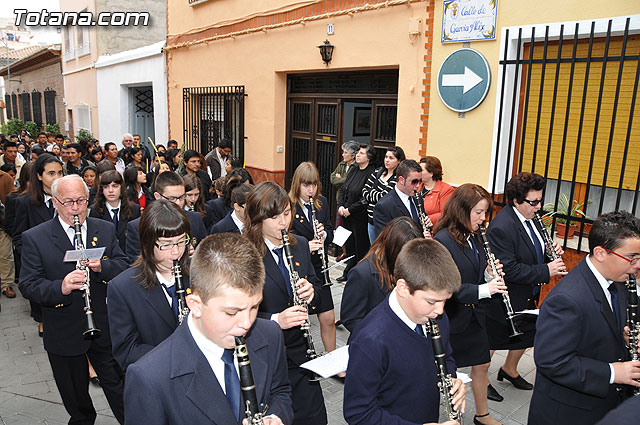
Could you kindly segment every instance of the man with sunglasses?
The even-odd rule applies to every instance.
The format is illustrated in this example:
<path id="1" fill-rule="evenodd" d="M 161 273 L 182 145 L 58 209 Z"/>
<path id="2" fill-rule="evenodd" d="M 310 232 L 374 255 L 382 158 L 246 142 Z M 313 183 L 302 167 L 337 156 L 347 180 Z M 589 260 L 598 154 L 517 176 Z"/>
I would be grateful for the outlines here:
<path id="1" fill-rule="evenodd" d="M 595 220 L 589 235 L 589 255 L 558 283 L 546 298 L 541 307 L 535 344 L 536 384 L 530 407 L 528 424 L 533 425 L 573 423 L 587 425 L 594 424 L 623 400 L 624 386 L 640 387 L 640 362 L 629 362 L 628 336 L 625 328 L 626 292 L 623 282 L 632 274 L 637 274 L 640 269 L 640 219 L 625 211 L 605 213 Z M 618 424 L 622 422 L 611 421 L 606 423 Z"/>
<path id="2" fill-rule="evenodd" d="M 44 325 L 44 345 L 62 401 L 71 418 L 69 423 L 94 424 L 96 415 L 88 390 L 89 380 L 87 357 L 99 376 L 101 386 L 113 413 L 121 424 L 124 420 L 122 372 L 112 356 L 106 307 L 107 282 L 126 268 L 126 258 L 119 247 L 113 224 L 103 220 L 87 217 L 87 209 L 89 190 L 79 175 L 69 175 L 55 180 L 51 187 L 51 197 L 57 216 L 24 232 L 22 236 L 23 249 L 19 288 L 24 297 L 41 305 Z M 78 216 L 84 247 L 89 248 L 105 248 L 102 258 L 88 261 L 86 265 L 89 269 L 91 304 L 95 326 L 101 331 L 97 337 L 90 339 L 83 336 L 87 326 L 83 288 L 86 282 L 85 272 L 76 269 L 76 262 L 64 262 L 65 253 L 75 248 L 74 216 Z"/>
<path id="3" fill-rule="evenodd" d="M 541 208 L 543 197 L 542 191 L 545 186 L 545 178 L 537 174 L 522 172 L 513 177 L 506 185 L 505 193 L 509 203 L 497 214 L 488 227 L 487 234 L 493 253 L 503 266 L 504 277 L 514 311 L 518 312 L 527 309 L 535 309 L 539 298 L 541 285 L 549 282 L 552 276 L 567 274 L 561 257 L 553 262 L 547 257 L 544 242 L 541 236 L 542 229 L 538 228 L 533 220 L 536 213 Z M 518 326 L 523 335 L 510 338 L 502 298 L 493 296 L 487 309 L 487 328 L 491 350 L 509 350 L 505 362 L 499 370 L 498 380 L 508 379 L 517 389 L 530 390 L 534 387 L 520 375 L 517 366 L 526 349 L 533 346 L 536 329 L 536 316 L 530 315 L 521 316 L 518 321 Z M 559 257 L 564 251 L 554 242 L 554 248 Z"/>
<path id="4" fill-rule="evenodd" d="M 184 181 L 181 176 L 174 172 L 167 171 L 158 175 L 154 183 L 154 196 L 156 200 L 163 199 L 174 203 L 184 210 L 185 200 L 185 186 Z M 140 218 L 128 222 L 127 233 L 126 253 L 130 263 L 134 262 L 140 253 L 140 245 L 139 230 Z M 185 211 L 189 220 L 191 228 L 191 240 L 194 247 L 203 239 L 208 235 L 201 213 L 193 211 Z"/>
<path id="5" fill-rule="evenodd" d="M 422 170 L 421 166 L 414 160 L 409 159 L 401 162 L 396 169 L 397 181 L 395 188 L 380 199 L 374 208 L 373 215 L 374 229 L 375 237 L 377 237 L 383 229 L 392 219 L 402 216 L 407 216 L 412 218 L 420 225 L 420 220 L 419 215 L 421 206 L 423 202 L 416 203 L 412 197 L 416 192 L 421 182 Z"/>

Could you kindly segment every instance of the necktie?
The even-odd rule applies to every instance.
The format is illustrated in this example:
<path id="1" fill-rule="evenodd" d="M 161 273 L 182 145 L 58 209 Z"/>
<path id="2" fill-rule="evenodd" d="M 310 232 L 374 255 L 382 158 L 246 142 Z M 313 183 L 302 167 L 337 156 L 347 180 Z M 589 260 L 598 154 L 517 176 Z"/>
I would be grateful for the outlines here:
<path id="1" fill-rule="evenodd" d="M 76 237 L 75 230 L 73 226 L 69 226 L 68 231 L 70 231 L 73 236 L 73 239 L 72 244 L 75 250 L 76 246 Z"/>
<path id="2" fill-rule="evenodd" d="M 525 220 L 525 222 L 527 226 L 533 242 L 537 257 L 538 261 L 538 264 L 544 264 L 544 260 L 542 247 L 539 240 L 534 231 L 531 223 L 530 220 Z"/>
<path id="3" fill-rule="evenodd" d="M 286 267 L 284 262 L 283 251 L 283 247 L 273 249 L 273 251 L 278 257 L 278 267 L 285 280 L 285 284 L 287 291 L 290 296 L 292 295 L 291 290 L 291 286 L 289 285 L 290 281 L 290 277 L 289 272 Z"/>
<path id="4" fill-rule="evenodd" d="M 49 199 L 48 202 L 47 208 L 48 208 L 51 219 L 52 218 L 54 217 L 54 211 L 55 211 L 53 206 L 52 199 Z"/>
<path id="5" fill-rule="evenodd" d="M 479 265 L 479 256 L 478 252 L 473 235 L 472 234 L 469 238 L 475 257 L 475 258 Z"/>
<path id="6" fill-rule="evenodd" d="M 306 209 L 306 212 L 309 223 L 313 226 L 312 216 L 311 211 L 311 207 L 310 203 L 305 203 L 304 205 Z"/>
<path id="7" fill-rule="evenodd" d="M 115 208 L 112 210 L 113 216 L 113 222 L 117 230 L 118 224 L 118 216 L 119 208 Z"/>
<path id="8" fill-rule="evenodd" d="M 232 411 L 234 412 L 236 419 L 239 419 L 240 411 L 240 404 L 241 394 L 239 378 L 235 368 L 234 361 L 233 349 L 225 349 L 222 358 L 224 365 L 225 388 L 226 396 Z"/>
<path id="9" fill-rule="evenodd" d="M 611 283 L 608 288 L 611 295 L 611 305 L 613 314 L 616 320 L 617 329 L 620 330 L 621 328 L 619 309 L 618 296 L 617 289 L 614 283 Z"/>
<path id="10" fill-rule="evenodd" d="M 171 308 L 172 308 L 174 316 L 177 320 L 178 314 L 178 306 L 176 290 L 175 285 L 169 286 L 169 287 L 164 284 L 161 284 L 170 296 L 171 296 L 172 300 Z"/>
<path id="11" fill-rule="evenodd" d="M 418 213 L 415 205 L 411 198 L 409 198 L 410 212 L 411 216 L 415 221 L 420 222 L 418 215 Z"/>
<path id="12" fill-rule="evenodd" d="M 422 325 L 416 325 L 415 329 L 414 330 L 417 334 L 423 337 L 425 337 L 425 334 Z"/>

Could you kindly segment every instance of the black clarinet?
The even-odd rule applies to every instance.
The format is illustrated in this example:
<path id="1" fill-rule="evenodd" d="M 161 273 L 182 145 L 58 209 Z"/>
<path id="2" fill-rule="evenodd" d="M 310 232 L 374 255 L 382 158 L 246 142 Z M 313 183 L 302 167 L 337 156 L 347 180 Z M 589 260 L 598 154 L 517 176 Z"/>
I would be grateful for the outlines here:
<path id="1" fill-rule="evenodd" d="M 174 278 L 177 302 L 178 302 L 177 311 L 178 309 L 178 323 L 181 324 L 188 314 L 190 310 L 187 305 L 186 300 L 186 291 L 183 284 L 182 279 L 181 268 L 178 260 L 174 260 L 172 269 Z"/>
<path id="2" fill-rule="evenodd" d="M 281 232 L 282 236 L 284 255 L 288 264 L 290 273 L 290 284 L 292 291 L 294 305 L 304 307 L 308 311 L 308 303 L 297 293 L 297 281 L 300 279 L 297 271 L 295 271 L 293 257 L 288 235 L 287 230 L 283 229 Z M 318 355 L 315 349 L 310 327 L 310 323 L 308 319 L 300 326 L 303 333 L 306 349 L 307 359 L 312 360 L 318 357 Z M 320 377 L 314 373 L 314 375 L 310 380 L 311 382 L 320 380 Z"/>
<path id="3" fill-rule="evenodd" d="M 453 386 L 453 382 L 452 377 L 448 370 L 446 362 L 446 353 L 437 322 L 433 319 L 429 319 L 427 323 L 422 325 L 425 334 L 430 334 L 432 343 L 433 351 L 438 377 L 440 381 L 440 391 L 444 399 L 445 410 L 447 419 L 456 421 L 461 425 L 463 425 L 463 416 L 461 411 L 456 410 L 451 393 Z"/>
<path id="4" fill-rule="evenodd" d="M 430 219 L 424 211 L 424 199 L 420 196 L 417 190 L 411 198 L 416 208 L 419 216 L 419 220 L 422 227 L 423 233 L 427 233 L 432 236 L 433 225 Z"/>
<path id="5" fill-rule="evenodd" d="M 545 251 L 548 257 L 553 261 L 558 260 L 556 259 L 560 258 L 556 252 L 553 246 L 553 241 L 546 228 L 543 222 L 539 212 L 535 212 L 533 219 L 537 224 L 542 238 L 545 246 Z M 567 271 L 564 269 L 560 271 Z M 534 237 L 534 235 L 531 236 Z"/>
<path id="6" fill-rule="evenodd" d="M 264 411 L 260 411 L 259 408 L 252 371 L 247 348 L 244 337 L 239 337 L 235 336 L 235 354 L 237 358 L 238 364 L 241 391 L 245 404 L 245 416 L 248 421 L 249 425 L 264 425 L 263 419 L 268 406 L 265 406 Z"/>
<path id="7" fill-rule="evenodd" d="M 331 286 L 332 284 L 327 267 L 327 262 L 325 257 L 324 246 L 317 251 L 317 254 L 321 259 L 321 265 L 323 270 L 322 274 L 324 282 L 323 281 L 323 286 Z M 319 223 L 316 217 L 316 212 L 313 199 L 311 198 L 309 203 L 311 214 L 312 222 L 311 224 L 313 228 L 314 234 L 314 239 L 322 241 L 318 233 L 317 227 Z"/>
<path id="8" fill-rule="evenodd" d="M 87 261 L 84 244 L 82 238 L 81 226 L 80 224 L 78 215 L 73 215 L 73 222 L 75 237 L 75 249 L 81 252 L 82 259 L 78 260 L 76 265 L 76 269 L 81 271 L 86 275 L 86 280 L 82 289 L 85 307 L 84 308 L 87 325 L 83 335 L 86 339 L 96 338 L 100 336 L 101 331 L 96 327 L 91 307 L 90 294 L 90 272 L 89 268 L 86 264 Z"/>
<path id="9" fill-rule="evenodd" d="M 517 327 L 515 323 L 515 313 L 512 307 L 511 301 L 508 293 L 502 293 L 503 304 L 505 305 L 507 322 L 510 330 L 509 337 L 515 337 L 523 334 Z M 496 259 L 490 247 L 483 224 L 479 224 L 479 233 L 481 237 L 487 260 L 495 277 L 499 277 L 499 272 L 496 263 Z"/>
<path id="10" fill-rule="evenodd" d="M 638 319 L 638 296 L 635 276 L 633 274 L 629 274 L 628 280 L 626 281 L 626 285 L 628 293 L 627 324 L 629 328 L 629 352 L 632 361 L 640 361 L 640 356 L 638 353 L 638 349 L 640 341 L 640 323 Z M 640 388 L 636 387 L 633 387 L 633 395 L 640 395 Z"/>

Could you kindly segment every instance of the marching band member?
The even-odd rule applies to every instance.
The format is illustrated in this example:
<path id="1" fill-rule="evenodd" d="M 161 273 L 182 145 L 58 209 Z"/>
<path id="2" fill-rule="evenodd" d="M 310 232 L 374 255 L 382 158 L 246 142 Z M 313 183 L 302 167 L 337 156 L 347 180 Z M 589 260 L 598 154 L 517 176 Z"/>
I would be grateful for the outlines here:
<path id="1" fill-rule="evenodd" d="M 404 216 L 394 218 L 383 230 L 375 241 L 364 259 L 349 272 L 348 279 L 343 291 L 340 312 L 340 321 L 352 334 L 360 322 L 369 312 L 383 301 L 393 289 L 395 285 L 394 270 L 396 259 L 403 246 L 410 241 L 417 238 L 423 238 L 422 232 L 418 224 L 411 218 Z"/>
<path id="2" fill-rule="evenodd" d="M 344 391 L 343 415 L 349 424 L 385 425 L 390 424 L 413 425 L 438 422 L 440 399 L 439 390 L 439 373 L 435 366 L 431 334 L 425 334 L 423 325 L 437 319 L 443 345 L 448 372 L 455 376 L 456 369 L 449 342 L 449 322 L 444 311 L 445 301 L 460 288 L 460 276 L 449 252 L 438 242 L 431 239 L 416 239 L 407 243 L 398 254 L 394 269 L 395 287 L 386 299 L 365 317 L 352 335 L 349 351 L 349 360 Z M 464 411 L 465 387 L 461 380 L 453 377 L 450 395 L 457 410 Z M 446 424 L 457 424 L 454 420 Z"/>
<path id="3" fill-rule="evenodd" d="M 477 233 L 479 225 L 483 224 L 493 205 L 491 197 L 483 187 L 473 184 L 464 184 L 457 188 L 447 203 L 435 229 L 435 238 L 449 250 L 460 273 L 462 281 L 461 287 L 446 304 L 445 309 L 451 325 L 450 335 L 454 358 L 458 367 L 471 366 L 471 384 L 476 406 L 474 424 L 500 424 L 488 414 L 487 392 L 493 390 L 492 400 L 500 401 L 501 396 L 495 397 L 497 393 L 489 384 L 488 373 L 491 360 L 488 337 L 486 329 L 485 307 L 492 295 L 506 293 L 506 286 L 501 276 L 491 276 L 482 242 Z"/>
<path id="4" fill-rule="evenodd" d="M 267 407 L 264 425 L 290 424 L 293 417 L 282 333 L 276 323 L 256 317 L 261 300 L 265 272 L 260 260 L 260 255 L 250 241 L 236 234 L 221 234 L 207 237 L 195 251 L 190 268 L 192 294 L 186 298 L 191 313 L 172 335 L 126 370 L 125 407 L 126 424 L 135 425 L 144 424 L 163 425 L 186 424 L 230 425 L 243 423 L 244 407 L 238 370 L 243 368 L 234 358 L 235 337 L 245 336 L 255 384 L 255 391 L 260 410 Z"/>
<path id="5" fill-rule="evenodd" d="M 552 276 L 566 274 L 564 263 L 559 259 L 545 264 L 544 242 L 536 225 L 531 221 L 543 203 L 542 190 L 545 185 L 545 179 L 540 175 L 524 172 L 513 177 L 507 184 L 505 191 L 509 204 L 500 210 L 488 227 L 487 236 L 493 252 L 503 265 L 504 279 L 506 283 L 514 312 L 536 308 L 541 284 L 548 283 Z M 487 328 L 491 350 L 509 350 L 504 365 L 499 369 L 498 380 L 508 379 L 517 389 L 531 390 L 534 386 L 519 375 L 517 368 L 518 364 L 526 349 L 533 346 L 536 316 L 528 315 L 519 318 L 518 323 L 519 328 L 524 334 L 518 337 L 510 338 L 501 299 L 492 299 L 487 314 Z M 558 255 L 562 255 L 563 251 L 558 244 L 553 244 Z"/>
<path id="6" fill-rule="evenodd" d="M 251 184 L 243 182 L 242 177 L 236 175 L 228 178 L 227 187 L 229 191 L 230 203 L 233 210 L 228 213 L 224 218 L 211 227 L 210 234 L 225 233 L 234 233 L 241 234 L 244 228 L 245 215 L 245 206 L 248 195 L 254 186 Z"/>
<path id="7" fill-rule="evenodd" d="M 185 288 L 188 287 L 188 266 L 190 225 L 185 213 L 176 205 L 168 201 L 161 199 L 149 204 L 140 221 L 141 254 L 130 268 L 126 270 L 113 279 L 108 286 L 108 311 L 113 354 L 123 370 L 136 361 L 173 333 L 178 325 L 178 305 L 174 273 L 174 261 L 178 261 Z"/>
<path id="8" fill-rule="evenodd" d="M 317 168 L 312 162 L 304 162 L 299 165 L 294 173 L 289 194 L 291 201 L 295 206 L 295 214 L 292 220 L 292 232 L 307 239 L 311 252 L 311 261 L 316 275 L 323 284 L 329 282 L 324 282 L 322 271 L 324 265 L 328 264 L 327 252 L 329 244 L 333 241 L 333 233 L 331 221 L 330 206 L 326 198 L 321 195 L 321 185 Z M 323 344 L 327 352 L 336 350 L 336 333 L 334 307 L 330 286 L 324 284 L 318 294 L 320 304 L 317 310 Z M 317 226 L 312 221 L 312 207 L 311 202 L 313 202 L 313 209 Z M 320 237 L 316 239 L 316 233 Z M 320 256 L 324 256 L 324 261 Z"/>
<path id="9" fill-rule="evenodd" d="M 310 380 L 312 373 L 299 366 L 308 360 L 308 348 L 301 325 L 308 321 L 308 310 L 303 306 L 292 303 L 292 286 L 296 286 L 299 297 L 309 303 L 313 300 L 315 292 L 320 292 L 319 285 L 311 260 L 309 245 L 305 237 L 289 235 L 295 270 L 290 270 L 284 250 L 282 231 L 289 231 L 293 214 L 292 204 L 286 191 L 276 183 L 268 181 L 259 184 L 249 194 L 246 205 L 246 219 L 245 234 L 256 247 L 262 256 L 266 274 L 262 301 L 259 306 L 258 316 L 276 321 L 283 331 L 288 365 L 288 375 L 292 390 L 292 402 L 294 410 L 294 425 L 327 425 L 327 415 L 321 388 L 319 382 Z M 295 271 L 301 278 L 292 285 L 291 277 Z M 314 313 L 317 308 L 317 301 L 308 308 Z"/>

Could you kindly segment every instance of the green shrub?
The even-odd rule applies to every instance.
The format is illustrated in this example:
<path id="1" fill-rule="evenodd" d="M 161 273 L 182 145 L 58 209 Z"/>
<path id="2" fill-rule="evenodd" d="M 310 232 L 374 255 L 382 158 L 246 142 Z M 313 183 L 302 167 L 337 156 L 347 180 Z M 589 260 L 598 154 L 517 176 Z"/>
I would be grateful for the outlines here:
<path id="1" fill-rule="evenodd" d="M 13 119 L 2 125 L 1 129 L 2 133 L 7 136 L 11 134 L 19 134 L 23 128 L 27 130 L 34 139 L 40 131 L 38 126 L 35 122 L 31 121 L 24 122 L 23 120 L 17 119 Z"/>
<path id="2" fill-rule="evenodd" d="M 45 131 L 49 133 L 58 134 L 60 133 L 60 124 L 58 123 L 54 123 L 56 124 L 46 124 L 45 127 Z"/>
<path id="3" fill-rule="evenodd" d="M 87 130 L 83 129 L 79 129 L 77 134 L 76 137 L 76 142 L 80 141 L 81 140 L 89 140 L 93 139 L 92 133 Z"/>

